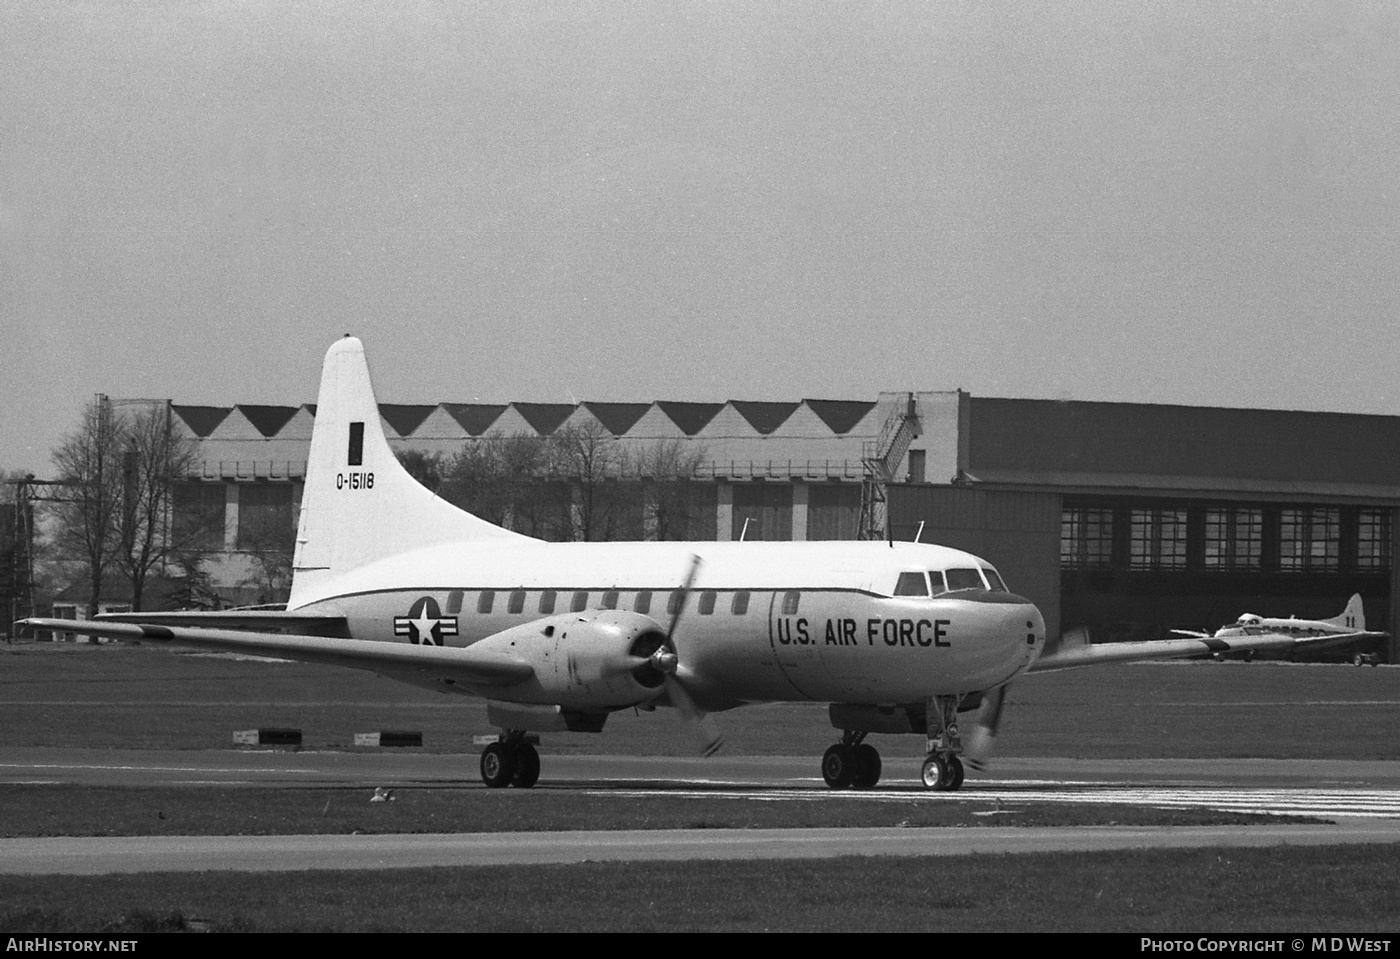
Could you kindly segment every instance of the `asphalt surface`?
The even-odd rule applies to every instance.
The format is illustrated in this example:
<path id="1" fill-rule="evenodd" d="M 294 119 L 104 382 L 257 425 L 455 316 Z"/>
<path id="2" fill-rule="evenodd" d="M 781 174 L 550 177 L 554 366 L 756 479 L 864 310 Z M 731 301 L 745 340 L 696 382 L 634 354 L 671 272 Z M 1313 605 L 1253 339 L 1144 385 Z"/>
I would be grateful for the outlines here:
<path id="1" fill-rule="evenodd" d="M 1090 760 L 1003 758 L 987 773 L 972 773 L 959 793 L 932 793 L 921 788 L 914 763 L 890 762 L 878 790 L 832 792 L 819 780 L 816 757 L 730 757 L 711 760 L 628 756 L 546 756 L 540 788 L 618 795 L 726 795 L 770 802 L 813 802 L 835 797 L 868 801 L 972 802 L 988 812 L 989 825 L 981 828 L 913 829 L 690 830 L 440 835 L 0 839 L 0 872 L 91 874 L 144 871 L 353 869 L 617 860 L 727 858 L 811 858 L 850 855 L 941 855 L 1139 848 L 1400 842 L 1400 762 L 1323 760 Z M 427 754 L 418 751 L 308 752 L 267 750 L 169 751 L 33 748 L 0 748 L 0 784 L 341 786 L 357 788 L 435 784 L 480 788 L 474 755 Z M 993 821 L 998 806 L 1032 803 L 1137 803 L 1162 808 L 1200 808 L 1315 815 L 1333 821 L 1323 825 L 1278 824 L 1204 827 L 997 827 Z"/>

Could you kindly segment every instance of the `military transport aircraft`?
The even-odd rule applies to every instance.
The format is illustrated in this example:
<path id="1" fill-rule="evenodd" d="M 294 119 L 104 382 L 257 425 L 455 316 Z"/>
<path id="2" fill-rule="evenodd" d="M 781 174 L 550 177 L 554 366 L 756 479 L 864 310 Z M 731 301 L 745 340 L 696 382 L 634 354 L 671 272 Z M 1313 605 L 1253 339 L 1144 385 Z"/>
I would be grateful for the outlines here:
<path id="1" fill-rule="evenodd" d="M 1291 616 L 1287 618 L 1270 618 L 1251 613 L 1242 614 L 1235 623 L 1224 626 L 1212 633 L 1173 628 L 1174 634 L 1206 641 L 1217 640 L 1232 642 L 1245 637 L 1260 644 L 1251 646 L 1249 652 L 1273 648 L 1289 650 L 1298 648 L 1297 639 L 1307 639 L 1307 650 L 1324 649 L 1348 644 L 1389 639 L 1389 633 L 1367 631 L 1361 595 L 1353 594 L 1341 614 L 1331 619 L 1307 620 Z M 1262 642 L 1266 637 L 1277 642 L 1273 647 Z"/>
<path id="2" fill-rule="evenodd" d="M 285 610 L 115 614 L 94 622 L 31 618 L 29 626 L 116 638 L 136 638 L 360 668 L 437 691 L 485 698 L 490 722 L 501 730 L 480 754 L 480 776 L 489 787 L 531 787 L 540 776 L 538 733 L 562 730 L 598 732 L 615 710 L 671 706 L 686 719 L 706 754 L 720 747 L 720 736 L 707 714 L 757 702 L 827 701 L 831 723 L 842 733 L 820 762 L 822 775 L 831 788 L 872 787 L 881 779 L 881 756 L 865 739 L 869 733 L 913 733 L 928 737 L 921 779 L 930 789 L 957 790 L 964 780 L 963 755 L 976 767 L 990 750 L 1008 683 L 1026 672 L 1278 645 L 1279 637 L 1216 637 L 1093 646 L 1084 634 L 1066 634 L 1049 650 L 1042 615 L 1030 601 L 1009 591 L 993 565 L 966 552 L 934 545 L 896 542 L 720 542 L 546 543 L 497 527 L 436 497 L 402 469 L 386 441 L 361 342 L 349 336 L 333 344 L 325 358 L 301 508 L 290 598 Z"/>

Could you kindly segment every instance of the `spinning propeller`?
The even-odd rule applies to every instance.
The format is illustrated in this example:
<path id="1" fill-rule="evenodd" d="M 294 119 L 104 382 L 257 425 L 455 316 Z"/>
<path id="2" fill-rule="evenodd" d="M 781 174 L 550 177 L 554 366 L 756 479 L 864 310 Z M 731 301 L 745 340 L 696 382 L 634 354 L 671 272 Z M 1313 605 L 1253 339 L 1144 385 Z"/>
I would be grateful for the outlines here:
<path id="1" fill-rule="evenodd" d="M 723 735 L 696 704 L 679 673 L 679 658 L 674 642 L 674 636 L 702 562 L 698 555 L 692 554 L 690 567 L 673 603 L 670 622 L 665 634 L 658 642 L 655 631 L 646 634 L 645 640 L 658 643 L 649 655 L 632 655 L 619 660 L 609 667 L 609 672 L 631 672 L 645 685 L 654 687 L 658 676 L 664 685 L 668 700 L 678 711 L 685 722 L 695 732 L 702 756 L 713 756 L 723 746 Z"/>
<path id="2" fill-rule="evenodd" d="M 702 755 L 708 757 L 718 752 L 723 744 L 723 735 L 697 706 L 678 675 L 679 660 L 674 643 L 674 636 L 702 562 L 698 554 L 692 554 L 690 567 L 679 593 L 663 645 L 652 656 L 652 664 L 665 675 L 666 692 L 672 704 L 680 713 L 684 721 L 695 731 Z"/>

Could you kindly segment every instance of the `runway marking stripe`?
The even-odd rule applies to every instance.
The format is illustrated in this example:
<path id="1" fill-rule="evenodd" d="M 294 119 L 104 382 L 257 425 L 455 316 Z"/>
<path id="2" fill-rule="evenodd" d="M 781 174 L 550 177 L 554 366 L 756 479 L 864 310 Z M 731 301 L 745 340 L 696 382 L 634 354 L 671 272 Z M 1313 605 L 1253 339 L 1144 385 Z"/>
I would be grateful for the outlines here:
<path id="1" fill-rule="evenodd" d="M 668 797 L 702 799 L 729 798 L 765 802 L 850 800 L 885 803 L 918 801 L 941 802 L 994 803 L 1015 806 L 1030 804 L 1116 804 L 1150 806 L 1160 808 L 1206 808 L 1224 811 L 1273 815 L 1343 815 L 1376 818 L 1400 818 L 1400 791 L 1365 789 L 1219 789 L 1127 787 L 1085 783 L 1062 784 L 1069 788 L 1045 789 L 1048 784 L 1040 781 L 1034 789 L 972 787 L 955 793 L 830 790 L 822 786 L 812 788 L 743 790 L 723 789 L 685 789 L 679 790 L 613 789 L 588 791 L 589 795 L 642 798 Z"/>

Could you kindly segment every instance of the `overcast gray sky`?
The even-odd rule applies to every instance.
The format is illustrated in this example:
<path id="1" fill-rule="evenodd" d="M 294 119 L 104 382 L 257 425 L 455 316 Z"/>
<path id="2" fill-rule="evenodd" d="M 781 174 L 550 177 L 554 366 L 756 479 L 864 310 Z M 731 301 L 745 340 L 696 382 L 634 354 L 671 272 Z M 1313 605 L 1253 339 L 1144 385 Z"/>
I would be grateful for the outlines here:
<path id="1" fill-rule="evenodd" d="M 872 398 L 881 390 L 962 388 L 983 395 L 1335 410 L 1400 415 L 1400 217 L 1400 4 L 1348 2 L 1181 2 L 654 3 L 209 0 L 6 0 L 0 15 L 0 468 L 49 472 L 48 453 L 93 393 L 215 404 L 313 402 L 322 352 L 345 331 L 365 339 L 381 400 L 389 402 Z"/>

